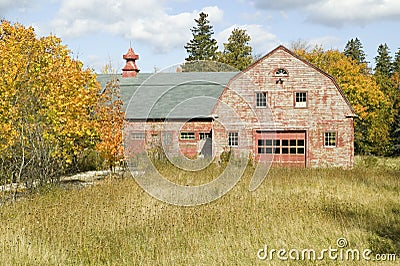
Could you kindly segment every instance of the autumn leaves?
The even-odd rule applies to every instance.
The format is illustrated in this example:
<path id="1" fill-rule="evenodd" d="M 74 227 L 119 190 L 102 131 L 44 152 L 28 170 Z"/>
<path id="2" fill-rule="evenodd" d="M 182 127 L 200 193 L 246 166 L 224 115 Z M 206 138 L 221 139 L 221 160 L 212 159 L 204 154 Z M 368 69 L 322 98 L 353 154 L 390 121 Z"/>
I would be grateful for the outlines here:
<path id="1" fill-rule="evenodd" d="M 92 71 L 83 69 L 83 64 L 79 61 L 71 58 L 69 50 L 62 44 L 60 39 L 54 36 L 37 38 L 32 27 L 27 28 L 19 24 L 12 24 L 3 20 L 0 25 L 0 161 L 0 178 L 3 182 L 22 182 L 28 184 L 32 184 L 38 180 L 42 183 L 58 180 L 60 175 L 66 172 L 77 170 L 76 163 L 83 152 L 89 149 L 95 150 L 100 153 L 111 167 L 119 160 L 122 153 L 122 140 L 121 131 L 123 120 L 122 104 L 118 97 L 118 85 L 114 80 L 106 89 L 104 93 L 100 93 L 101 89 Z"/>

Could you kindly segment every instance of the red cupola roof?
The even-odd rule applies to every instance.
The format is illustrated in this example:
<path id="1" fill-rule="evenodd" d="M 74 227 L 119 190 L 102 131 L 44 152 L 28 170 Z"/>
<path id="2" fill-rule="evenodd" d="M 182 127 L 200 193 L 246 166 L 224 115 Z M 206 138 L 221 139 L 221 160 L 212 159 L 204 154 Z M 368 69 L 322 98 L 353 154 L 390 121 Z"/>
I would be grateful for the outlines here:
<path id="1" fill-rule="evenodd" d="M 123 59 L 127 60 L 126 61 L 126 63 L 123 69 L 122 76 L 123 77 L 136 77 L 138 72 L 140 71 L 138 67 L 136 65 L 135 61 L 139 59 L 139 55 L 135 54 L 134 50 L 130 47 L 125 55 L 123 55 Z"/>

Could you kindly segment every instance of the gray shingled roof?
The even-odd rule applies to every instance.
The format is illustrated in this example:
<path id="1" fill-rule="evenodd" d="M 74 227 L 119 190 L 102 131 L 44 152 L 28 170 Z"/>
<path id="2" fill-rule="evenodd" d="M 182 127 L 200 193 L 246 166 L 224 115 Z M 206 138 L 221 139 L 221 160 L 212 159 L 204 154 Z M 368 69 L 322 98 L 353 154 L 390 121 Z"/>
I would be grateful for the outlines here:
<path id="1" fill-rule="evenodd" d="M 230 79 L 238 73 L 236 72 L 182 72 L 180 73 L 159 73 L 155 74 L 139 73 L 136 78 L 123 78 L 119 75 L 121 90 L 121 96 L 126 114 L 126 119 L 161 119 L 165 118 L 176 119 L 185 119 L 197 117 L 209 117 L 219 97 Z M 104 89 L 107 82 L 111 80 L 111 75 L 98 74 L 97 78 Z"/>

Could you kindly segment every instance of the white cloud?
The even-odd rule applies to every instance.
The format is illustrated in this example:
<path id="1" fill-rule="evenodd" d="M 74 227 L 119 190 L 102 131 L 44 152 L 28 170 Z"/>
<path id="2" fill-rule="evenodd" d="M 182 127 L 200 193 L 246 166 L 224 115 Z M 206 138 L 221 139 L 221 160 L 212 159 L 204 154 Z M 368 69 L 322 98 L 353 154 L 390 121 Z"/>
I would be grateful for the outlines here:
<path id="1" fill-rule="evenodd" d="M 268 10 L 278 10 L 283 11 L 296 9 L 306 13 L 307 20 L 321 24 L 337 27 L 340 27 L 349 23 L 363 25 L 376 21 L 387 20 L 400 20 L 400 1 L 396 0 L 288 0 L 274 1 L 254 0 L 252 3 L 256 8 Z"/>
<path id="2" fill-rule="evenodd" d="M 211 7 L 206 7 L 201 10 L 202 11 L 209 15 L 208 18 L 209 19 L 211 24 L 215 25 L 223 21 L 223 12 L 219 7 L 215 6 L 209 6 Z M 196 14 L 198 13 L 197 11 Z"/>
<path id="3" fill-rule="evenodd" d="M 255 24 L 245 25 L 236 25 L 236 24 L 227 28 L 218 34 L 217 33 L 216 39 L 220 45 L 220 49 L 223 50 L 223 43 L 226 43 L 233 29 L 235 28 L 246 29 L 247 33 L 251 38 L 250 45 L 252 46 L 254 55 L 259 53 L 264 54 L 276 47 L 280 43 L 277 39 L 276 35 L 273 34 L 265 30 L 262 25 Z"/>
<path id="4" fill-rule="evenodd" d="M 294 9 L 301 8 L 305 6 L 309 6 L 309 5 L 317 2 L 321 2 L 321 0 L 287 0 L 271 1 L 259 0 L 255 0 L 250 2 L 257 8 L 265 9 L 284 10 Z"/>
<path id="5" fill-rule="evenodd" d="M 364 25 L 374 21 L 386 20 L 391 19 L 400 21 L 400 1 L 396 0 L 351 0 L 353 1 L 345 0 L 331 0 L 327 1 L 321 1 L 321 3 L 317 5 L 312 5 L 309 7 L 310 13 L 309 20 L 323 24 L 333 26 L 343 26 L 349 23 Z"/>
<path id="6" fill-rule="evenodd" d="M 190 28 L 195 24 L 194 19 L 197 18 L 200 11 L 184 12 L 172 15 L 168 14 L 162 4 L 164 0 L 150 0 L 142 1 L 120 0 L 62 0 L 62 4 L 57 16 L 58 17 L 50 23 L 55 32 L 62 37 L 78 37 L 83 35 L 101 31 L 124 37 L 133 41 L 142 41 L 151 45 L 156 52 L 165 53 L 170 51 L 175 48 L 182 48 L 191 37 Z M 223 18 L 223 11 L 216 6 L 205 7 L 201 10 L 209 14 L 208 18 L 213 25 L 221 22 Z"/>
<path id="7" fill-rule="evenodd" d="M 30 1 L 26 0 L 0 0 L 0 17 L 5 15 L 8 11 L 13 9 L 16 8 L 23 9 L 27 7 L 31 4 Z"/>
<path id="8" fill-rule="evenodd" d="M 308 43 L 311 47 L 312 48 L 316 46 L 321 46 L 325 49 L 339 49 L 339 47 L 337 46 L 341 45 L 341 39 L 337 37 L 331 36 L 325 36 L 321 37 L 309 40 Z"/>

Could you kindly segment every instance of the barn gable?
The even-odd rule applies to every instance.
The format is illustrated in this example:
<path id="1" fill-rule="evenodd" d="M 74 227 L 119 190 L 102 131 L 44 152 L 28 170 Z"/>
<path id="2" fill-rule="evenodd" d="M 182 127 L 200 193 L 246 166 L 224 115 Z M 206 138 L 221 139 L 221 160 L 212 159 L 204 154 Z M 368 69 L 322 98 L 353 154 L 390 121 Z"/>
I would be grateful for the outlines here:
<path id="1" fill-rule="evenodd" d="M 297 81 L 292 79 L 302 80 L 301 85 L 294 83 L 300 88 L 304 88 L 329 89 L 334 86 L 342 99 L 336 98 L 327 98 L 325 99 L 338 100 L 343 104 L 342 101 L 348 106 L 342 110 L 346 113 L 346 116 L 357 116 L 353 108 L 340 87 L 332 76 L 294 53 L 285 47 L 281 45 L 276 48 L 258 60 L 253 64 L 233 78 L 231 82 L 250 72 L 251 73 L 253 69 L 257 73 L 254 77 L 256 84 L 265 84 L 268 82 L 269 88 L 279 88 L 279 86 L 273 86 L 274 84 L 283 87 L 289 82 L 295 82 Z M 262 72 L 268 74 L 265 76 L 256 76 Z M 326 86 L 328 83 L 330 86 Z"/>

